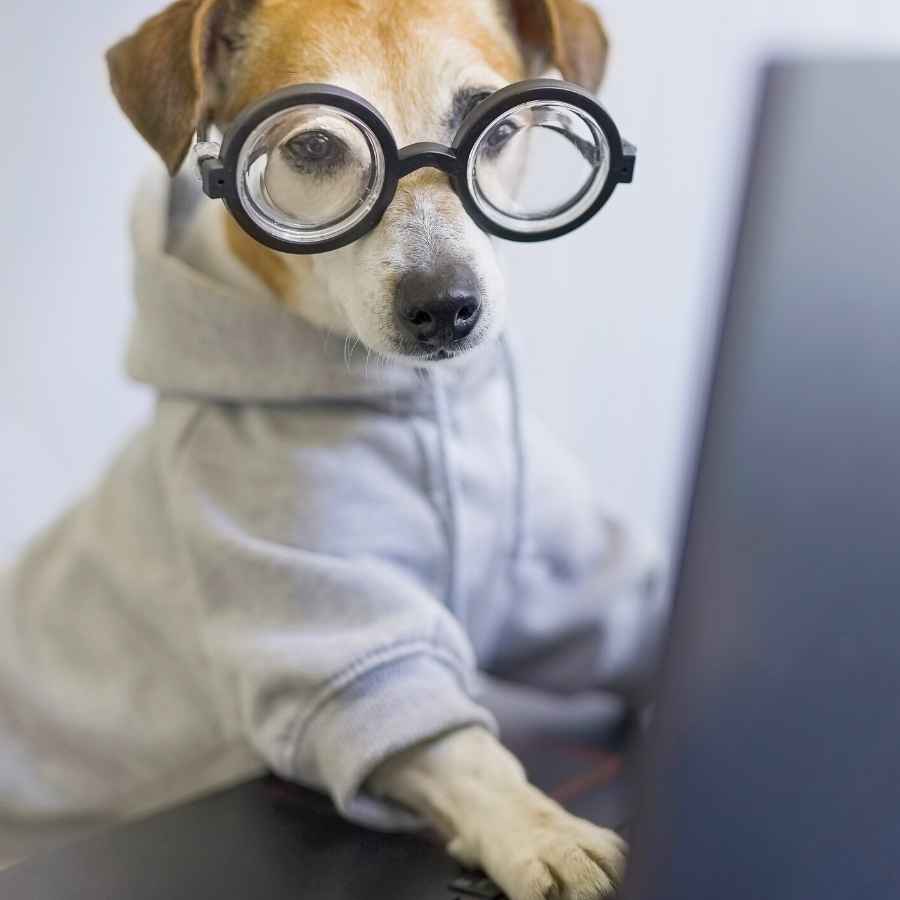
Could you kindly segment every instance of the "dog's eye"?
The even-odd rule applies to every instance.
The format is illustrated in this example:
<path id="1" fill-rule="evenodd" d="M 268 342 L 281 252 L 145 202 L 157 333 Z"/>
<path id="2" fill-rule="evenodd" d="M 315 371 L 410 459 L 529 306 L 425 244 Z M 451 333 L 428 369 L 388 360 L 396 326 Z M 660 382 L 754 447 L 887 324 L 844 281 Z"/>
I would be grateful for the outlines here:
<path id="1" fill-rule="evenodd" d="M 317 130 L 304 132 L 294 136 L 283 145 L 283 152 L 293 166 L 301 171 L 320 171 L 334 167 L 342 162 L 346 154 L 346 147 L 340 139 L 326 132 Z"/>
<path id="2" fill-rule="evenodd" d="M 494 154 L 499 153 L 520 129 L 520 126 L 514 122 L 507 120 L 495 126 L 486 137 L 484 141 L 484 145 L 487 150 Z"/>

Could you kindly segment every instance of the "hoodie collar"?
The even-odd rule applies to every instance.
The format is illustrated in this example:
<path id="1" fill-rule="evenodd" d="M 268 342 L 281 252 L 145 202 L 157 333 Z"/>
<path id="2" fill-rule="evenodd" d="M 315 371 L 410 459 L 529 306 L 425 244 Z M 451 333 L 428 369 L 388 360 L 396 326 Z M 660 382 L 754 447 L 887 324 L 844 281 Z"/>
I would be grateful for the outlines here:
<path id="1" fill-rule="evenodd" d="M 367 361 L 367 351 L 358 347 L 347 355 L 343 338 L 327 334 L 286 309 L 261 285 L 255 293 L 236 289 L 208 277 L 169 252 L 172 183 L 161 171 L 143 180 L 132 214 L 132 235 L 135 254 L 135 292 L 137 309 L 126 362 L 129 376 L 166 394 L 180 394 L 233 402 L 360 401 L 410 405 L 429 404 L 429 391 L 421 370 L 389 362 Z M 467 363 L 437 371 L 448 393 L 469 389 L 495 371 L 498 358 L 496 345 L 475 352 Z"/>

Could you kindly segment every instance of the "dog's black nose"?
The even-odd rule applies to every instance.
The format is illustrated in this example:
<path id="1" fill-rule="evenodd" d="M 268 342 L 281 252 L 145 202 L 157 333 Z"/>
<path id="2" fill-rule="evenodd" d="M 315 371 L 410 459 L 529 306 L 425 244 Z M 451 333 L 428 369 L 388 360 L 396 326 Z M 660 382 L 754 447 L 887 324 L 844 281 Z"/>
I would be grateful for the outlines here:
<path id="1" fill-rule="evenodd" d="M 397 316 L 401 329 L 419 345 L 429 349 L 447 349 L 460 342 L 472 332 L 481 315 L 481 290 L 477 276 L 467 265 L 455 263 L 432 270 L 415 270 L 405 273 L 398 282 L 396 297 Z"/>

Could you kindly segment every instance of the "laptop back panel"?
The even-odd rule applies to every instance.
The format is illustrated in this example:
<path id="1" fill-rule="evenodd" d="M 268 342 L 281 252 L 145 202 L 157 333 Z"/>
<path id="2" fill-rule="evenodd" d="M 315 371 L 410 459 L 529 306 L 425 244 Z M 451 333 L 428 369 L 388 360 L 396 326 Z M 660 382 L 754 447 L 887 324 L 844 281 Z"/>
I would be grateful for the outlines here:
<path id="1" fill-rule="evenodd" d="M 743 221 L 685 545 L 658 711 L 650 739 L 625 900 L 831 900 L 882 900 L 900 891 L 900 62 L 779 64 L 768 72 Z"/>

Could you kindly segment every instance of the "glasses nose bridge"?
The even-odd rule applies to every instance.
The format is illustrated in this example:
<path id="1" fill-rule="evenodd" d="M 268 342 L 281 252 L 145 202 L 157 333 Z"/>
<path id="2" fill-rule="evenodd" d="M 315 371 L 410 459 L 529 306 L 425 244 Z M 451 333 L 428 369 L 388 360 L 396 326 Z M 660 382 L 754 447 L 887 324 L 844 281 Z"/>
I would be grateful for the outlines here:
<path id="1" fill-rule="evenodd" d="M 409 145 L 398 152 L 399 163 L 398 174 L 399 178 L 403 178 L 422 168 L 432 168 L 451 176 L 456 175 L 458 158 L 454 149 L 446 145 L 434 142 L 420 142 Z"/>

